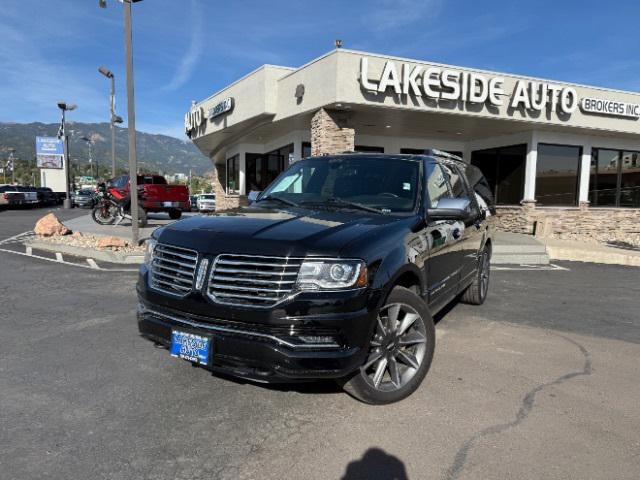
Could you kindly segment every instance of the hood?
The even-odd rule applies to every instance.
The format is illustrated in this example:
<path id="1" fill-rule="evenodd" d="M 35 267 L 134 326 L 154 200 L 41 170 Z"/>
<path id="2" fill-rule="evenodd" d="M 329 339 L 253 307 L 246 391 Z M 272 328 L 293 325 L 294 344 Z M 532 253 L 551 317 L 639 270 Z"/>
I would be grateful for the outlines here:
<path id="1" fill-rule="evenodd" d="M 348 210 L 311 210 L 299 208 L 273 209 L 254 207 L 246 207 L 208 216 L 194 216 L 163 227 L 159 233 L 159 241 L 209 254 L 233 253 L 282 256 L 338 256 L 343 247 L 360 237 L 367 235 L 372 235 L 375 231 L 407 218 Z"/>

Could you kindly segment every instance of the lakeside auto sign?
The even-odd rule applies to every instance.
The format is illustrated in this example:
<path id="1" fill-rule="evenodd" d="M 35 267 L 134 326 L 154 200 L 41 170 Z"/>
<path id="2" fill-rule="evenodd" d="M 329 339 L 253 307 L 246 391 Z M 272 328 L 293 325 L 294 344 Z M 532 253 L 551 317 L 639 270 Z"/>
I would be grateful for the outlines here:
<path id="1" fill-rule="evenodd" d="M 228 97 L 218 103 L 208 110 L 206 116 L 203 107 L 195 107 L 185 114 L 184 123 L 185 133 L 190 136 L 192 132 L 202 125 L 206 118 L 212 119 L 226 113 L 230 112 L 234 106 L 234 100 L 232 97 Z"/>
<path id="2" fill-rule="evenodd" d="M 36 136 L 36 149 L 37 167 L 42 168 L 52 168 L 59 169 L 63 168 L 64 146 L 64 141 L 55 137 L 44 137 Z"/>
<path id="3" fill-rule="evenodd" d="M 504 88 L 504 76 L 488 76 L 478 73 L 453 70 L 449 68 L 436 66 L 426 67 L 419 65 L 403 63 L 397 68 L 395 61 L 387 60 L 378 78 L 372 81 L 369 74 L 369 58 L 362 57 L 360 63 L 360 74 L 359 79 L 362 89 L 369 92 L 386 93 L 390 88 L 397 95 L 413 95 L 417 97 L 424 97 L 434 100 L 459 101 L 501 107 L 507 100 L 509 108 L 539 111 L 543 110 L 569 115 L 575 111 L 579 103 L 577 91 L 572 87 L 531 80 L 517 80 L 513 90 L 509 96 Z M 640 114 L 640 105 L 598 99 L 586 98 L 580 102 L 581 110 L 585 113 L 594 113 L 632 118 L 638 118 Z"/>

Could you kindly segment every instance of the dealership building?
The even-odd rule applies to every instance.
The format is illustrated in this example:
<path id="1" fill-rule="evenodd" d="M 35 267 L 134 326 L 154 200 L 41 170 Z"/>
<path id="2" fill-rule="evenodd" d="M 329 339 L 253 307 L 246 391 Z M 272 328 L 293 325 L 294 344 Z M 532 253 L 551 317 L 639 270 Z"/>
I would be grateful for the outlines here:
<path id="1" fill-rule="evenodd" d="M 453 153 L 482 169 L 492 189 L 498 209 L 497 220 L 502 229 L 539 235 L 595 241 L 625 241 L 640 246 L 640 93 L 628 92 L 341 49 L 336 49 L 298 68 L 265 65 L 194 105 L 185 116 L 185 132 L 215 166 L 215 188 L 219 210 L 245 204 L 249 191 L 262 190 L 290 163 L 308 156 L 349 151 L 416 154 L 432 147 Z"/>

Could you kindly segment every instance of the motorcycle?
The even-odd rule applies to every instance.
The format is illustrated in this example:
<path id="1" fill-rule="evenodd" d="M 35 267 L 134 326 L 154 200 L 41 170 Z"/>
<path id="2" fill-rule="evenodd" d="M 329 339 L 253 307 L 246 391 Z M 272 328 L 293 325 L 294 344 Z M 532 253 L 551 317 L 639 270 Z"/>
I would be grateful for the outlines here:
<path id="1" fill-rule="evenodd" d="M 108 191 L 105 184 L 98 185 L 97 200 L 91 214 L 94 221 L 99 224 L 104 225 L 119 225 L 124 219 L 132 221 L 132 217 L 129 211 L 130 207 L 130 202 L 128 196 L 123 196 L 117 197 Z M 138 224 L 141 228 L 147 226 L 147 215 L 145 210 L 139 206 L 138 209 Z"/>

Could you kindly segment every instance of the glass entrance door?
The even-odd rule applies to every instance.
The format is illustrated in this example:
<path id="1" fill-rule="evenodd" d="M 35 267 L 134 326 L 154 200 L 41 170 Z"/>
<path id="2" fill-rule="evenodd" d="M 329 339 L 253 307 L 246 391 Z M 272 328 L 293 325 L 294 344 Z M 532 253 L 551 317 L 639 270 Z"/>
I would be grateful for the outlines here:
<path id="1" fill-rule="evenodd" d="M 492 190 L 497 205 L 518 205 L 523 197 L 524 189 L 526 154 L 527 146 L 523 144 L 476 151 L 472 152 L 471 159 L 471 164 L 477 166 L 485 176 Z"/>

